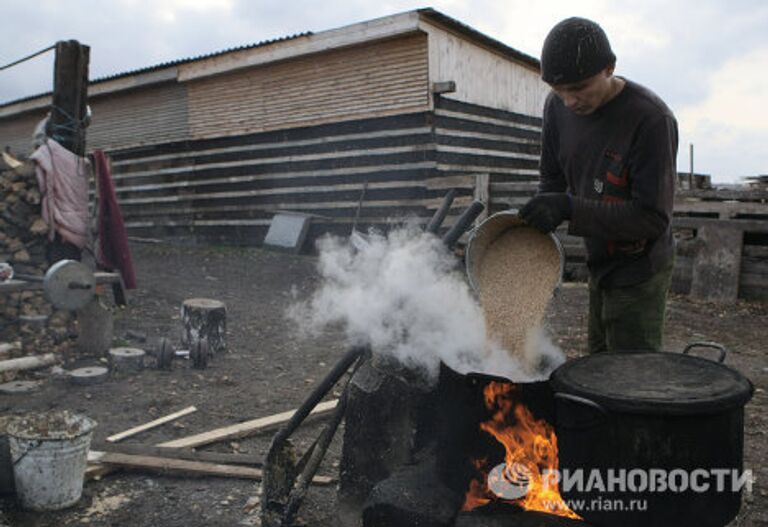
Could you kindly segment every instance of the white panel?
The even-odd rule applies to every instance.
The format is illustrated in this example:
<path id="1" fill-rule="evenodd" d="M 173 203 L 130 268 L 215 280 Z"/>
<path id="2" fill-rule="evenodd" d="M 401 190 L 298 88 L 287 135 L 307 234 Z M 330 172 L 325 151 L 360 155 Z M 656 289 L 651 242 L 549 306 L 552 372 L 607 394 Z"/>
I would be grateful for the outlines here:
<path id="1" fill-rule="evenodd" d="M 430 85 L 435 82 L 456 81 L 456 91 L 442 96 L 460 101 L 533 116 L 541 116 L 545 98 L 550 88 L 540 79 L 539 72 L 526 65 L 522 65 L 496 52 L 472 42 L 463 37 L 422 20 L 421 29 L 428 33 Z"/>

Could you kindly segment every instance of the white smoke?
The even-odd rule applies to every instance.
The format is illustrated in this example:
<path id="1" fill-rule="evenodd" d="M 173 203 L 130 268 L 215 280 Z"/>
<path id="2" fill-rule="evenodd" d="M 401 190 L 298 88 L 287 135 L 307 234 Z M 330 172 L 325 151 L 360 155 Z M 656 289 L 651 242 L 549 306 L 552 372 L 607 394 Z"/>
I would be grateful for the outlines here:
<path id="1" fill-rule="evenodd" d="M 424 370 L 434 382 L 441 361 L 460 373 L 483 373 L 506 377 L 514 381 L 527 381 L 547 377 L 553 367 L 562 362 L 562 354 L 551 346 L 541 346 L 541 332 L 536 333 L 535 342 L 519 361 L 487 339 L 482 309 L 473 295 L 463 274 L 457 269 L 456 260 L 437 237 L 412 227 L 404 227 L 385 235 L 370 233 L 366 243 L 351 244 L 346 240 L 329 237 L 321 239 L 318 245 L 320 252 L 318 268 L 322 283 L 308 300 L 294 304 L 287 313 L 305 331 L 316 334 L 329 325 L 341 324 L 351 345 L 369 345 L 374 352 L 394 358 L 406 368 Z M 541 349 L 547 349 L 548 360 L 542 360 Z"/>

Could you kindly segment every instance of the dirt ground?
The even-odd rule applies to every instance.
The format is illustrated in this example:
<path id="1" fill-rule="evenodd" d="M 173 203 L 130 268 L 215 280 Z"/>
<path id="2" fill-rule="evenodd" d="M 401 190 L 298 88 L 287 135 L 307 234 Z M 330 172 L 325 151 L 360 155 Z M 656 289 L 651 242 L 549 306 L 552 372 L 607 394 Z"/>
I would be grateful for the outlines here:
<path id="1" fill-rule="evenodd" d="M 157 244 L 136 244 L 133 248 L 140 288 L 130 295 L 128 307 L 115 313 L 115 336 L 119 344 L 149 347 L 160 336 L 169 336 L 178 347 L 180 331 L 179 306 L 186 297 L 211 297 L 227 303 L 229 352 L 217 355 L 206 370 L 193 370 L 187 361 L 178 360 L 170 372 L 147 369 L 139 375 L 91 386 L 73 386 L 43 370 L 26 377 L 44 379 L 43 387 L 31 395 L 0 396 L 2 414 L 65 408 L 88 415 L 99 422 L 93 441 L 103 442 L 106 437 L 193 404 L 200 410 L 177 421 L 128 439 L 126 443 L 152 444 L 295 408 L 345 351 L 344 343 L 334 331 L 312 341 L 302 340 L 282 314 L 295 296 L 306 296 L 316 283 L 315 258 L 244 248 L 221 247 L 196 248 Z M 88 525 L 95 526 L 214 526 L 259 525 L 258 510 L 244 511 L 247 501 L 258 493 L 258 483 L 236 479 L 166 477 L 142 472 L 117 472 L 86 484 L 81 502 L 70 509 L 54 513 L 21 512 L 12 500 L 1 501 L 0 524 L 23 527 Z M 753 471 L 756 480 L 752 493 L 745 496 L 741 514 L 733 526 L 768 526 L 768 360 L 765 349 L 768 338 L 768 304 L 740 302 L 726 309 L 677 296 L 670 300 L 666 349 L 677 352 L 696 339 L 719 341 L 731 351 L 726 361 L 753 381 L 756 394 L 746 408 L 745 466 Z M 565 285 L 547 317 L 554 340 L 572 357 L 585 350 L 587 293 L 584 285 Z M 334 527 L 335 488 L 312 487 L 299 516 L 308 525 Z M 265 456 L 271 434 L 210 445 L 204 450 Z M 337 472 L 340 449 L 339 432 L 319 472 L 331 476 Z M 309 424 L 300 435 L 299 448 L 306 447 L 319 431 L 319 424 Z M 67 368 L 96 363 L 96 358 L 68 357 Z M 146 334 L 147 343 L 136 342 L 126 335 L 128 331 Z"/>

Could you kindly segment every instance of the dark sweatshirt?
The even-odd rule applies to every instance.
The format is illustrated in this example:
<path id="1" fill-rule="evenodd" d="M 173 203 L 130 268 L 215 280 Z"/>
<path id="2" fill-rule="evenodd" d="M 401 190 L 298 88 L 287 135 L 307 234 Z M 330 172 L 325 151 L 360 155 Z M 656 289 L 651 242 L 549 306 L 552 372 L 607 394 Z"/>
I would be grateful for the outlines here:
<path id="1" fill-rule="evenodd" d="M 626 81 L 626 85 L 618 95 L 590 115 L 580 116 L 567 109 L 557 95 L 551 92 L 545 103 L 543 125 L 539 192 L 568 192 L 572 197 L 572 214 L 568 232 L 585 237 L 590 275 L 604 287 L 621 287 L 641 283 L 669 264 L 673 256 L 671 225 L 676 174 L 676 160 L 678 141 L 677 123 L 671 111 L 660 98 L 649 90 L 631 81 Z"/>

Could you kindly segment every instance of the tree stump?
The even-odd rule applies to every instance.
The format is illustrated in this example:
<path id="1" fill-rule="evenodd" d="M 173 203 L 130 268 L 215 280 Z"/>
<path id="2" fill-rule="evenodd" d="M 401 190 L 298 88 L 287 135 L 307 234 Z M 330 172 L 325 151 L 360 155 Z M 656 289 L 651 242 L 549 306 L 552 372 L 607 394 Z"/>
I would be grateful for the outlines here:
<path id="1" fill-rule="evenodd" d="M 104 356 L 111 346 L 113 337 L 114 325 L 112 311 L 107 307 L 103 306 L 96 296 L 93 300 L 77 311 L 78 330 L 77 345 L 78 350 L 84 355 L 97 356 Z"/>
<path id="2" fill-rule="evenodd" d="M 183 326 L 181 343 L 190 349 L 194 343 L 202 339 L 207 340 L 211 353 L 226 351 L 226 307 L 224 303 L 216 300 L 201 298 L 186 299 L 181 305 L 181 317 Z"/>
<path id="3" fill-rule="evenodd" d="M 109 350 L 109 357 L 110 373 L 114 376 L 131 375 L 140 372 L 144 367 L 145 352 L 141 349 L 121 347 Z"/>
<path id="4" fill-rule="evenodd" d="M 400 370 L 379 357 L 368 358 L 357 371 L 349 384 L 342 451 L 337 506 L 339 525 L 346 527 L 358 526 L 363 513 L 364 505 L 374 487 L 401 467 L 412 463 L 416 451 L 431 441 L 427 416 L 434 413 L 432 395 L 419 387 L 414 374 L 409 377 L 405 370 Z"/>

